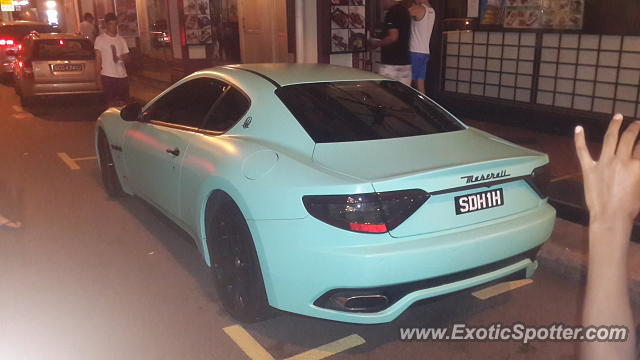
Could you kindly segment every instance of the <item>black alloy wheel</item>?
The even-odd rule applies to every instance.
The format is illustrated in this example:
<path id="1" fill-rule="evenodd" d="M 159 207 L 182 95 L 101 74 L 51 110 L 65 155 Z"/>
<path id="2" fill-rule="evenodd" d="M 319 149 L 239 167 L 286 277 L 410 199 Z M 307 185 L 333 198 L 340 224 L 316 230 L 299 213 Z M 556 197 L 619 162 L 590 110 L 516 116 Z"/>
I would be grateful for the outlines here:
<path id="1" fill-rule="evenodd" d="M 102 129 L 101 131 L 100 129 L 98 137 L 98 150 L 100 161 L 100 172 L 103 185 L 107 194 L 111 198 L 116 198 L 121 197 L 125 194 L 120 183 L 116 170 L 112 155 L 109 147 L 110 147 L 109 143 Z"/>
<path id="2" fill-rule="evenodd" d="M 243 322 L 255 322 L 263 319 L 268 315 L 269 307 L 261 271 L 251 233 L 242 212 L 229 196 L 221 193 L 215 198 L 210 220 L 207 229 L 207 235 L 215 284 L 219 298 L 226 311 L 231 314 L 234 318 Z"/>

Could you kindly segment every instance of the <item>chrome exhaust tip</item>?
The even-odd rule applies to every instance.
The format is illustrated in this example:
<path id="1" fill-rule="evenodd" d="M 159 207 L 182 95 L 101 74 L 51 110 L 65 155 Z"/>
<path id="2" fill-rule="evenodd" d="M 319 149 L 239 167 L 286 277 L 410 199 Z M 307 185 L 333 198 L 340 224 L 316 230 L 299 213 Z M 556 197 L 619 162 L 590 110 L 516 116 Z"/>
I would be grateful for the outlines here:
<path id="1" fill-rule="evenodd" d="M 347 292 L 341 292 L 333 294 L 327 301 L 327 307 L 336 310 L 354 312 L 376 312 L 386 308 L 389 303 L 387 296 L 381 293 L 361 293 L 354 291 Z"/>

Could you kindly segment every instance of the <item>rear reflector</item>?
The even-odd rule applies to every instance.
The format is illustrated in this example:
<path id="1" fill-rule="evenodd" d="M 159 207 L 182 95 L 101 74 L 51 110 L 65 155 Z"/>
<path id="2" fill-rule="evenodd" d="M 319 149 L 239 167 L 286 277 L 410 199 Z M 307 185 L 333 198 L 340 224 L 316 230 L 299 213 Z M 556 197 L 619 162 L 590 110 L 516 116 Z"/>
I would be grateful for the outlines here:
<path id="1" fill-rule="evenodd" d="M 351 230 L 359 232 L 380 233 L 388 232 L 385 224 L 367 224 L 349 223 L 350 229 Z"/>
<path id="2" fill-rule="evenodd" d="M 417 189 L 378 193 L 371 193 L 348 195 L 325 195 L 303 196 L 303 202 L 309 214 L 326 223 L 347 230 L 368 233 L 384 233 L 392 230 L 403 222 L 428 200 L 430 195 L 425 191 Z"/>

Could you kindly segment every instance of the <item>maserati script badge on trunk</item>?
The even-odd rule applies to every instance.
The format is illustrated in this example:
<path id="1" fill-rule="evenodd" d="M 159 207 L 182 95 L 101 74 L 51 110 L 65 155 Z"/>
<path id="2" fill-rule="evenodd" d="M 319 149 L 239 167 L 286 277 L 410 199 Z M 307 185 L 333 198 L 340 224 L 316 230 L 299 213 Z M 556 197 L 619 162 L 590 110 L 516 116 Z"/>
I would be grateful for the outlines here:
<path id="1" fill-rule="evenodd" d="M 498 172 L 487 173 L 489 174 L 475 175 L 464 176 L 460 179 L 466 180 L 466 184 L 496 179 L 503 178 L 511 176 L 511 175 L 507 173 L 507 170 L 502 170 Z"/>

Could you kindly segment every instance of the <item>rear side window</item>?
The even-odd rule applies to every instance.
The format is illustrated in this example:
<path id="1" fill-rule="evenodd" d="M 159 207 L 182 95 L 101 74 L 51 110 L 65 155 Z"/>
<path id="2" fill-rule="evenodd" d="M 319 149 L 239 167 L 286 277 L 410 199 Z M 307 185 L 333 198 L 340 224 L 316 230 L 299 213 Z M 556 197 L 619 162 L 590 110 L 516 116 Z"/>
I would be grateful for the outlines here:
<path id="1" fill-rule="evenodd" d="M 276 90 L 277 95 L 316 143 L 347 142 L 407 137 L 455 131 L 464 129 L 461 124 L 430 100 L 398 82 L 392 81 L 347 81 L 289 85 Z"/>
<path id="2" fill-rule="evenodd" d="M 89 40 L 79 39 L 70 40 L 66 39 L 44 39 L 34 41 L 33 54 L 33 60 L 91 60 L 95 58 L 95 54 L 91 43 Z"/>
<path id="3" fill-rule="evenodd" d="M 146 112 L 145 117 L 150 120 L 154 120 L 179 125 L 197 128 L 201 125 L 204 119 L 216 101 L 222 94 L 227 85 L 217 80 L 206 77 L 200 77 L 188 81 L 176 87 L 152 104 Z"/>
<path id="4" fill-rule="evenodd" d="M 40 33 L 49 33 L 53 31 L 52 27 L 48 25 L 7 25 L 0 27 L 0 36 L 6 37 L 10 37 L 14 39 L 19 41 L 33 31 L 36 31 Z"/>
<path id="5" fill-rule="evenodd" d="M 240 117 L 246 113 L 249 108 L 250 104 L 249 100 L 238 90 L 232 87 L 231 87 L 214 107 L 211 112 L 210 116 L 204 125 L 202 129 L 214 131 L 226 131 L 235 125 L 239 121 Z"/>

